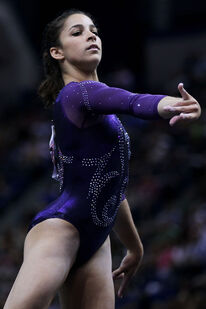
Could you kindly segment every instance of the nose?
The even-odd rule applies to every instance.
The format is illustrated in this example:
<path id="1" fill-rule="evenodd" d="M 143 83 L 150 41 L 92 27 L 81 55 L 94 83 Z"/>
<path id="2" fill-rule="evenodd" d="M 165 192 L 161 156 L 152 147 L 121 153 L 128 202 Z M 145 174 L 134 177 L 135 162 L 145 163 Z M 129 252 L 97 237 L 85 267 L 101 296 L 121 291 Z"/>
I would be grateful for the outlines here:
<path id="1" fill-rule="evenodd" d="M 91 41 L 96 41 L 96 35 L 92 32 L 89 31 L 87 39 L 88 41 L 93 40 Z"/>

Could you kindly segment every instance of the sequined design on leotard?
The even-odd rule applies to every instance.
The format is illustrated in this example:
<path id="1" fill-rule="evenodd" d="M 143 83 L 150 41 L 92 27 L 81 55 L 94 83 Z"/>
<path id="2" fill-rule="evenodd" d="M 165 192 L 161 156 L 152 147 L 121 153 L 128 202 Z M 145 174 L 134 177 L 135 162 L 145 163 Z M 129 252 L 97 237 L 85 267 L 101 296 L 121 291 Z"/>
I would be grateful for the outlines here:
<path id="1" fill-rule="evenodd" d="M 59 146 L 56 145 L 56 136 L 55 127 L 52 119 L 51 131 L 51 135 L 49 143 L 49 148 L 51 157 L 53 164 L 53 169 L 52 178 L 58 181 L 59 181 L 59 188 L 61 192 L 63 186 L 64 172 L 64 164 L 70 164 L 72 163 L 74 158 L 73 156 L 69 156 L 63 155 L 59 147 Z"/>
<path id="2" fill-rule="evenodd" d="M 85 84 L 92 84 L 92 82 L 90 81 L 86 81 L 84 84 L 80 83 L 79 85 L 82 91 L 82 95 L 84 103 L 88 111 L 92 111 L 92 108 L 89 101 L 88 93 L 84 85 Z"/>
<path id="3" fill-rule="evenodd" d="M 105 173 L 104 170 L 108 162 L 111 158 L 111 156 L 114 151 L 116 146 L 109 152 L 99 158 L 84 158 L 82 161 L 82 166 L 98 166 L 90 182 L 89 187 L 89 191 L 87 196 L 87 200 L 92 195 L 91 208 L 91 215 L 94 223 L 99 226 L 105 227 L 110 225 L 113 221 L 116 216 L 120 203 L 123 193 L 128 182 L 128 177 L 125 177 L 122 182 L 119 196 L 115 195 L 110 196 L 108 200 L 102 209 L 101 218 L 97 216 L 97 208 L 98 198 L 102 188 L 109 184 L 109 181 L 113 178 L 120 175 L 118 171 L 112 171 Z M 125 156 L 124 152 L 125 148 L 125 143 L 126 141 L 128 152 L 128 156 L 127 161 L 131 154 L 130 149 L 130 142 L 128 134 L 123 127 L 121 121 L 117 118 L 119 124 L 118 128 L 119 154 L 121 165 L 121 178 L 124 177 L 125 169 Z M 108 217 L 108 210 L 112 211 L 110 210 L 114 208 L 113 214 Z"/>
<path id="4" fill-rule="evenodd" d="M 59 185 L 60 191 L 62 190 L 64 178 L 64 164 L 70 164 L 72 163 L 74 158 L 73 156 L 69 156 L 63 155 L 59 147 L 58 148 L 58 154 L 59 162 L 57 163 L 57 167 L 58 175 L 57 180 L 59 181 Z"/>
<path id="5" fill-rule="evenodd" d="M 94 223 L 99 226 L 105 227 L 112 223 L 116 215 L 116 209 L 113 215 L 109 217 L 107 214 L 108 210 L 109 207 L 113 207 L 116 203 L 117 199 L 117 195 L 112 195 L 108 200 L 106 204 L 103 208 L 101 218 L 98 217 L 97 212 L 97 204 L 99 195 L 103 187 L 104 187 L 108 184 L 111 179 L 118 176 L 119 175 L 118 171 L 112 171 L 105 173 L 104 170 L 107 164 L 110 159 L 112 154 L 116 147 L 113 147 L 113 148 L 110 152 L 103 155 L 102 157 L 98 158 L 84 158 L 82 161 L 82 166 L 97 166 L 97 168 L 90 182 L 89 187 L 89 191 L 87 196 L 87 200 L 90 196 L 92 197 L 91 204 L 91 215 Z"/>

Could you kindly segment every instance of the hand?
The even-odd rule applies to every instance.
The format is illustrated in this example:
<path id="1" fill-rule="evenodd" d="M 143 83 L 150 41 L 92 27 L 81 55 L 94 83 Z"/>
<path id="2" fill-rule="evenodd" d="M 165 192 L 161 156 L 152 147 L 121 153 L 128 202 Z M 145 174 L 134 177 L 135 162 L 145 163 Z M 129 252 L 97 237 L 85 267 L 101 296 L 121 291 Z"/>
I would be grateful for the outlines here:
<path id="1" fill-rule="evenodd" d="M 182 97 L 182 101 L 180 98 L 180 101 L 172 105 L 167 105 L 163 108 L 165 111 L 174 112 L 176 115 L 171 118 L 169 124 L 172 126 L 179 124 L 186 124 L 198 119 L 199 118 L 201 113 L 201 109 L 199 104 L 184 88 L 182 83 L 178 83 L 178 89 Z"/>
<path id="2" fill-rule="evenodd" d="M 113 278 L 116 279 L 120 279 L 121 277 L 121 282 L 120 286 L 118 290 L 118 297 L 123 297 L 123 295 L 130 281 L 137 271 L 141 262 L 142 256 L 129 251 L 128 251 L 126 256 L 123 259 L 121 263 L 119 268 L 113 271 Z"/>

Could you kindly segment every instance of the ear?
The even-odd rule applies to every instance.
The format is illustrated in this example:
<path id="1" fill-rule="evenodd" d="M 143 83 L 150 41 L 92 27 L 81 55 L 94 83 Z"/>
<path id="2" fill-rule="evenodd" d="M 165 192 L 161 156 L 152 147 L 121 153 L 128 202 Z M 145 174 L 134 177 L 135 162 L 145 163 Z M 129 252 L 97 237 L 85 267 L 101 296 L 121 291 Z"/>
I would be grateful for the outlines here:
<path id="1" fill-rule="evenodd" d="M 53 58 L 57 60 L 62 60 L 64 59 L 64 55 L 62 49 L 59 47 L 51 47 L 50 49 L 50 53 Z"/>

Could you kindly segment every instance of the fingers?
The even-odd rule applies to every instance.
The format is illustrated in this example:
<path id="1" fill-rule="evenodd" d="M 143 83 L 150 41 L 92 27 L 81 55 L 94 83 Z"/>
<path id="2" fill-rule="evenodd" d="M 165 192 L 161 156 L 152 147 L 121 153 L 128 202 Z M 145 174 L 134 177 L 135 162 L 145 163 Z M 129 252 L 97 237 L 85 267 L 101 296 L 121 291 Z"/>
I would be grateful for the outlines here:
<path id="1" fill-rule="evenodd" d="M 113 274 L 113 279 L 122 279 L 122 281 L 117 293 L 118 295 L 118 297 L 122 298 L 123 296 L 124 285 L 125 279 L 124 280 L 125 275 L 123 271 L 123 267 L 120 266 L 119 268 L 114 271 L 113 270 L 112 276 Z"/>
<path id="2" fill-rule="evenodd" d="M 197 105 L 197 101 L 193 98 L 192 97 L 188 100 L 182 100 L 180 97 L 180 101 L 172 105 L 175 107 L 178 106 L 184 106 L 193 105 Z"/>
<path id="3" fill-rule="evenodd" d="M 118 279 L 122 279 L 124 277 L 124 273 L 122 273 L 112 278 L 116 279 L 114 280 Z"/>
<path id="4" fill-rule="evenodd" d="M 178 116 L 175 116 L 171 118 L 169 122 L 170 126 L 174 126 L 178 121 L 180 118 L 179 114 Z"/>
<path id="5" fill-rule="evenodd" d="M 123 295 L 132 277 L 132 273 L 131 272 L 127 272 L 129 273 L 125 274 L 122 280 L 120 287 L 118 291 L 118 297 L 123 297 Z"/>
<path id="6" fill-rule="evenodd" d="M 121 277 L 121 281 L 120 286 L 117 293 L 119 297 L 122 297 L 125 290 L 128 284 L 131 279 L 135 274 L 138 268 L 140 261 L 137 257 L 136 252 L 135 254 L 129 251 L 128 251 L 127 255 L 123 259 L 119 268 L 113 271 L 113 278 L 116 279 L 120 279 Z"/>
<path id="7" fill-rule="evenodd" d="M 184 100 L 188 100 L 191 96 L 189 94 L 184 88 L 184 87 L 183 83 L 179 83 L 178 85 L 178 89 L 181 95 Z"/>
<path id="8" fill-rule="evenodd" d="M 128 271 L 127 275 L 124 271 L 125 271 L 124 267 L 120 267 L 114 271 L 113 271 L 112 275 L 113 273 L 113 278 L 116 279 L 122 279 L 120 286 L 117 293 L 118 297 L 123 297 L 123 294 L 129 282 L 130 276 Z"/>
<path id="9" fill-rule="evenodd" d="M 120 267 L 112 272 L 113 278 L 115 279 L 119 278 L 125 274 L 123 274 L 124 272 L 124 268 L 120 266 Z"/>
<path id="10" fill-rule="evenodd" d="M 128 271 L 123 267 L 120 266 L 119 268 L 114 271 L 113 272 L 113 278 L 116 279 L 122 279 L 120 286 L 117 293 L 118 297 L 123 297 L 123 295 L 134 273 L 134 270 Z"/>
<path id="11" fill-rule="evenodd" d="M 166 111 L 168 111 L 176 113 L 182 113 L 180 112 L 187 113 L 193 113 L 198 112 L 199 109 L 197 104 L 192 104 L 195 102 L 192 102 L 192 103 L 188 105 L 178 104 L 178 107 L 177 104 L 172 106 L 165 106 L 164 109 Z"/>
<path id="12" fill-rule="evenodd" d="M 179 115 L 177 115 L 171 118 L 169 123 L 171 127 L 172 126 L 173 126 L 177 124 L 185 124 L 189 123 L 195 119 L 196 115 L 197 114 L 186 114 L 182 113 Z"/>

